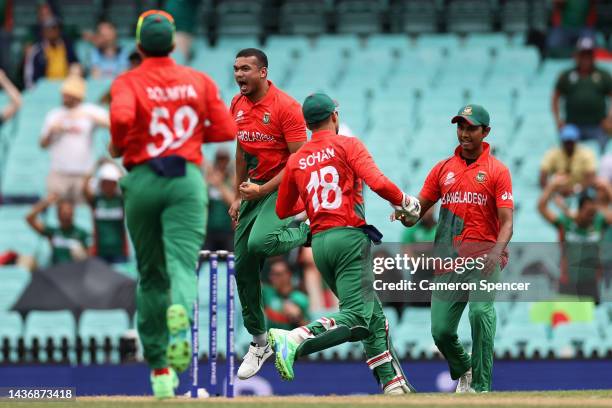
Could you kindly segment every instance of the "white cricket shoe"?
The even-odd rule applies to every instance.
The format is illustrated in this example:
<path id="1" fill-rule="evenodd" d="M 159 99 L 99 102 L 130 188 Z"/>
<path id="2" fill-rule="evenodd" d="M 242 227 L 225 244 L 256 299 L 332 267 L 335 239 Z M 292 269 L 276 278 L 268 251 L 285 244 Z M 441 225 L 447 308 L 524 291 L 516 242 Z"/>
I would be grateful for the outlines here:
<path id="1" fill-rule="evenodd" d="M 472 370 L 471 368 L 463 374 L 459 379 L 456 389 L 455 393 L 473 393 L 476 391 L 471 387 L 472 379 Z"/>
<path id="2" fill-rule="evenodd" d="M 269 343 L 264 346 L 258 346 L 251 342 L 248 352 L 244 357 L 244 359 L 237 372 L 238 379 L 244 380 L 254 376 L 261 368 L 263 364 L 268 358 L 274 354 L 274 352 L 270 346 Z"/>

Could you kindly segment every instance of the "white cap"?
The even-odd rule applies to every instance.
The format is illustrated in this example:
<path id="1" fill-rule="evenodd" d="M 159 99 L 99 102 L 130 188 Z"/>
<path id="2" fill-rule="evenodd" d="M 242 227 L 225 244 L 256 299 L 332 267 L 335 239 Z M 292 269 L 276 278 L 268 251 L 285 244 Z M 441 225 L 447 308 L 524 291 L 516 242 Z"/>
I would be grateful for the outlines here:
<path id="1" fill-rule="evenodd" d="M 122 177 L 122 173 L 120 169 L 115 164 L 109 163 L 104 163 L 100 168 L 98 172 L 98 177 L 100 180 L 117 181 Z"/>

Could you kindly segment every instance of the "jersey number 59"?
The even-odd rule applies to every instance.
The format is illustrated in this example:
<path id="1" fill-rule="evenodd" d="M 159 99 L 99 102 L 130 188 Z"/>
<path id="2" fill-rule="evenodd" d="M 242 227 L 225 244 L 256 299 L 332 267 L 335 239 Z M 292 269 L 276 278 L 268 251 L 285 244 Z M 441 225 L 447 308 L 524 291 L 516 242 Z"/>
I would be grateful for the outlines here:
<path id="1" fill-rule="evenodd" d="M 150 157 L 156 157 L 168 149 L 178 149 L 191 137 L 198 122 L 198 117 L 194 109 L 188 105 L 184 105 L 177 109 L 172 118 L 173 130 L 164 122 L 170 121 L 170 115 L 169 110 L 165 107 L 156 107 L 152 109 L 151 120 L 149 126 L 149 132 L 152 137 L 162 134 L 163 138 L 161 145 L 157 146 L 155 142 L 148 143 L 146 147 Z M 185 119 L 187 123 L 185 127 Z"/>
<path id="2" fill-rule="evenodd" d="M 317 170 L 311 172 L 310 180 L 307 186 L 307 190 L 310 195 L 312 192 L 312 204 L 315 212 L 317 212 L 321 207 L 328 210 L 336 209 L 340 207 L 342 199 L 342 192 L 338 185 L 339 179 L 339 175 L 335 167 L 331 166 L 326 166 L 317 171 Z M 333 200 L 330 200 L 330 194 L 333 190 Z M 326 180 L 326 176 L 331 179 L 330 181 Z M 318 191 L 321 186 L 321 192 Z"/>

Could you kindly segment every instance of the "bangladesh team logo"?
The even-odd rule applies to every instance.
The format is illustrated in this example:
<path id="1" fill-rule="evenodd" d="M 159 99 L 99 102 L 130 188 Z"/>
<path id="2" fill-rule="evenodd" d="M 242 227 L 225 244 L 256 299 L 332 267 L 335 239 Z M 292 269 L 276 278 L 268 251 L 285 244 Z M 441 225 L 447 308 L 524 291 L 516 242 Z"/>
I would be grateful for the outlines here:
<path id="1" fill-rule="evenodd" d="M 461 114 L 467 116 L 468 116 L 472 115 L 473 111 L 471 106 L 466 106 L 462 112 Z"/>
<path id="2" fill-rule="evenodd" d="M 486 180 L 486 173 L 483 171 L 478 171 L 477 176 L 476 174 L 475 180 L 480 183 L 484 183 Z"/>
<path id="3" fill-rule="evenodd" d="M 263 118 L 262 120 L 264 124 L 268 125 L 270 122 L 270 113 L 266 112 L 265 114 L 264 112 Z"/>

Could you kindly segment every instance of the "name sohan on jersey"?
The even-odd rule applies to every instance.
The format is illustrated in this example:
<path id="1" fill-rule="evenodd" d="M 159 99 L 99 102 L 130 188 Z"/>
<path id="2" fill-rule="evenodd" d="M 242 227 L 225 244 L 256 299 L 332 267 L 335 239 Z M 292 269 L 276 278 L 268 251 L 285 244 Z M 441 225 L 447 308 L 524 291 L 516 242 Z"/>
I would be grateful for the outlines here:
<path id="1" fill-rule="evenodd" d="M 304 158 L 300 158 L 298 162 L 299 164 L 299 168 L 303 170 L 309 167 L 313 166 L 318 163 L 326 161 L 335 156 L 335 152 L 332 147 L 329 147 L 313 153 Z"/>

